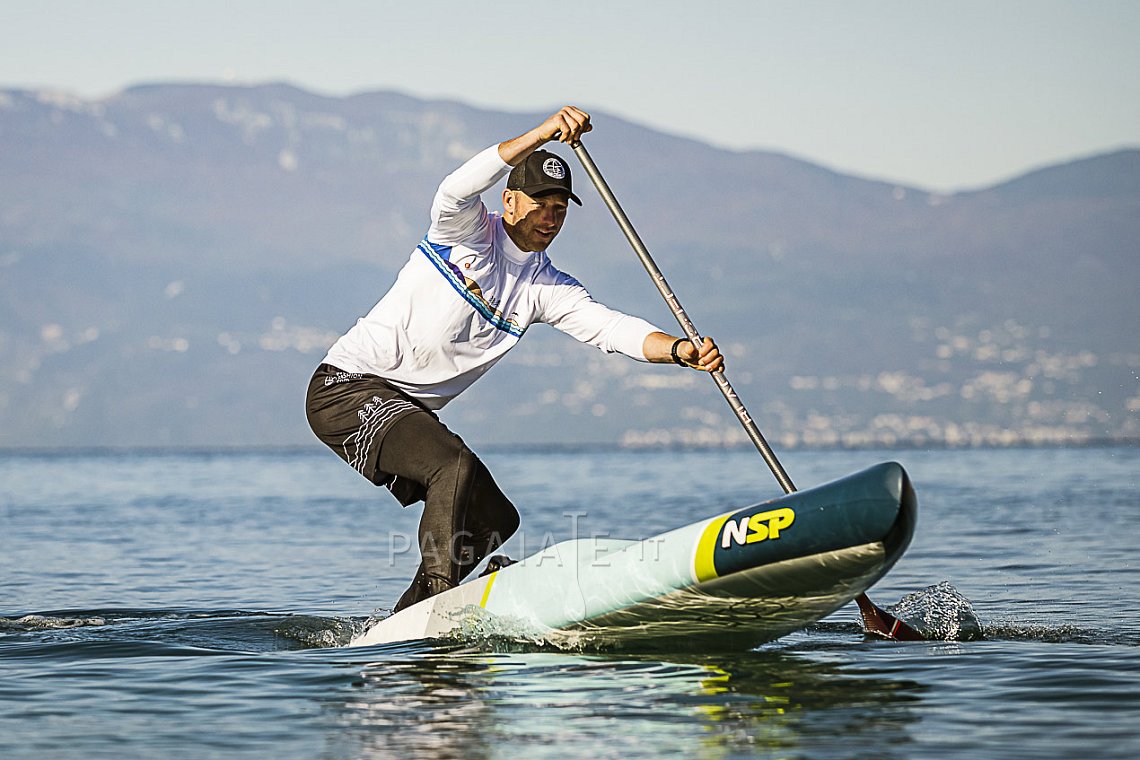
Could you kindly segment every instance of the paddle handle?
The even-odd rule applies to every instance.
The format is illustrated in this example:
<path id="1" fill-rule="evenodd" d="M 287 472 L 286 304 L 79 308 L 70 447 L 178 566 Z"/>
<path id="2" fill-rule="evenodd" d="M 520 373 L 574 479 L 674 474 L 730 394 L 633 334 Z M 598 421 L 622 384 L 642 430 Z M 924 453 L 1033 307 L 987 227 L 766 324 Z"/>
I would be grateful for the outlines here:
<path id="1" fill-rule="evenodd" d="M 703 342 L 700 335 L 645 246 L 583 144 L 578 140 L 571 146 L 586 172 L 651 278 L 687 337 L 698 348 Z M 722 370 L 710 374 L 747 434 L 769 467 L 786 494 L 797 490 Z"/>

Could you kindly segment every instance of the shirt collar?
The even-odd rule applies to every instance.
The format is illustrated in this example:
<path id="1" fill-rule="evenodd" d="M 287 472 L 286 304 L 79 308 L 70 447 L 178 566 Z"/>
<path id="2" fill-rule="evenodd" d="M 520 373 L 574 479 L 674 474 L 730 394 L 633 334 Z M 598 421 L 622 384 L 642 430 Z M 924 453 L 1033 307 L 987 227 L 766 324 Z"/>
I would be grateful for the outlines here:
<path id="1" fill-rule="evenodd" d="M 521 250 L 514 242 L 507 233 L 501 214 L 496 216 L 495 234 L 498 239 L 498 247 L 509 260 L 518 264 L 527 264 L 534 256 L 541 255 L 542 252 L 529 252 Z"/>

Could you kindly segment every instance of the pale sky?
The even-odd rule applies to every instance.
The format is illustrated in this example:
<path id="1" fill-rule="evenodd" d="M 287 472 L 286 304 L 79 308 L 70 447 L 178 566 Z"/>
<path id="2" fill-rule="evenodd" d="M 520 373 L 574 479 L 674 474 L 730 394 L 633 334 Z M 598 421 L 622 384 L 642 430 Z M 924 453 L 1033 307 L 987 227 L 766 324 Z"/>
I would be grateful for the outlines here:
<path id="1" fill-rule="evenodd" d="M 0 15 L 0 88 L 51 88 L 97 99 L 133 84 L 175 81 L 255 83 L 283 81 L 330 96 L 384 89 L 508 111 L 546 111 L 568 102 L 593 111 L 602 130 L 605 113 L 728 148 L 780 150 L 843 172 L 943 191 L 981 187 L 1041 166 L 1123 147 L 1140 147 L 1140 0 L 767 1 L 582 0 L 571 3 L 488 1 L 242 0 L 10 0 Z"/>

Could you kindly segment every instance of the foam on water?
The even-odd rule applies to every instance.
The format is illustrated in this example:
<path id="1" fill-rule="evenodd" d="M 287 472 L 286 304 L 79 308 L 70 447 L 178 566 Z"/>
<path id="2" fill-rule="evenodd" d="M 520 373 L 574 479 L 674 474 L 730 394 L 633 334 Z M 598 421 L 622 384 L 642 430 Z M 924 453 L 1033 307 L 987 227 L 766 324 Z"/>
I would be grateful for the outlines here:
<path id="1" fill-rule="evenodd" d="M 105 618 L 97 616 L 83 617 L 66 617 L 35 614 L 29 614 L 18 618 L 0 618 L 0 632 L 15 632 L 75 628 L 94 626 L 104 626 L 108 623 Z"/>

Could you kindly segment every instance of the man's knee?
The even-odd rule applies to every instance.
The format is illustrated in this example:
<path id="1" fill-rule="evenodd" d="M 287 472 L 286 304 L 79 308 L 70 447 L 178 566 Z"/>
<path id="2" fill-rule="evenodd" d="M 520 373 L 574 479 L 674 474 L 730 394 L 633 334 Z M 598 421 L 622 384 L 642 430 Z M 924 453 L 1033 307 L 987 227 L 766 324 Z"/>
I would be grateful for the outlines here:
<path id="1" fill-rule="evenodd" d="M 520 526 L 521 521 L 520 516 L 516 508 L 508 501 L 504 499 L 497 526 L 497 530 L 501 535 L 501 539 L 500 544 L 504 542 L 514 534 Z"/>
<path id="2" fill-rule="evenodd" d="M 496 484 L 489 470 L 473 452 L 464 447 L 464 451 L 458 455 L 463 479 L 469 489 L 470 496 L 468 514 L 475 522 L 501 535 L 504 542 L 520 527 L 520 516 L 517 510 Z"/>

